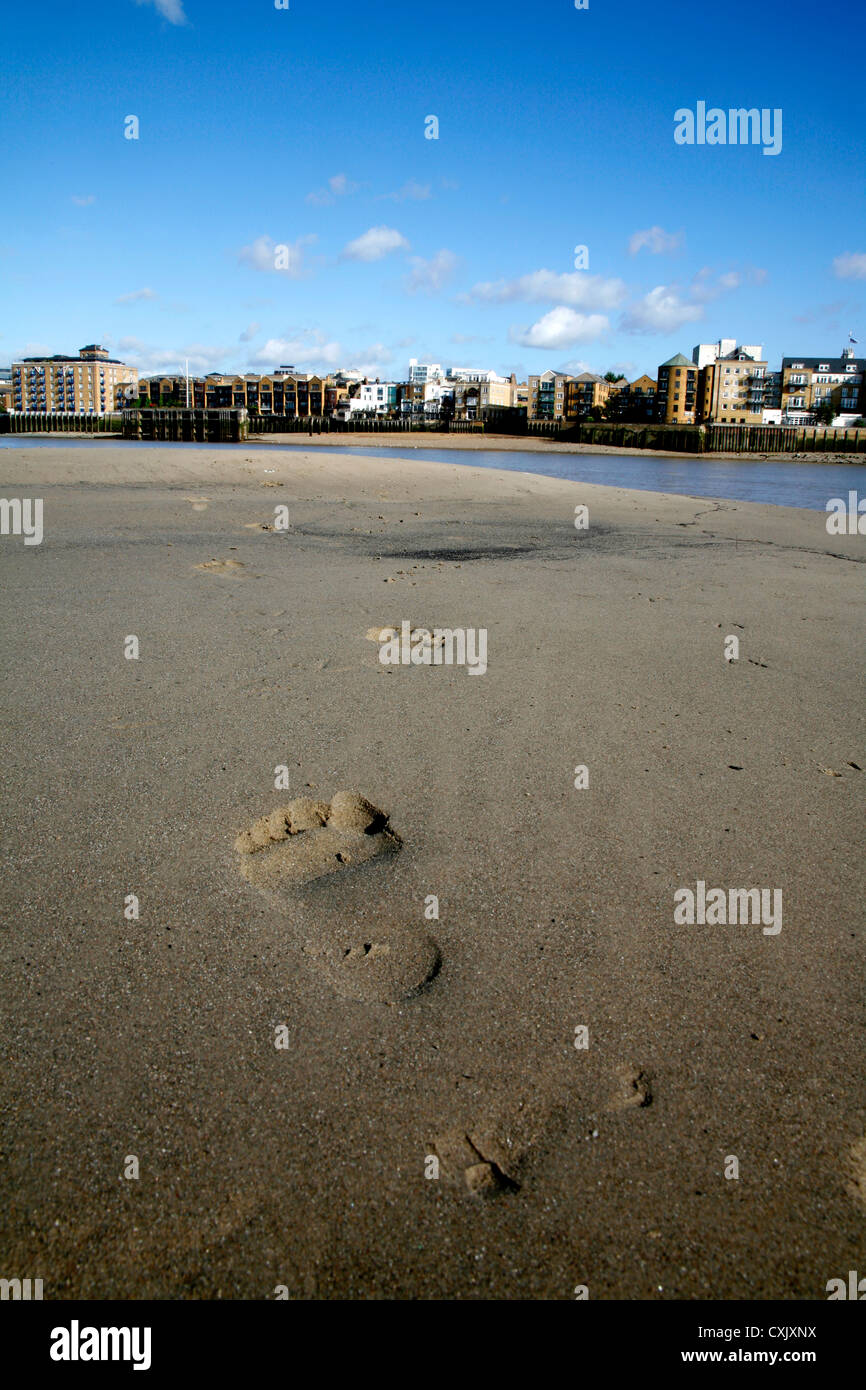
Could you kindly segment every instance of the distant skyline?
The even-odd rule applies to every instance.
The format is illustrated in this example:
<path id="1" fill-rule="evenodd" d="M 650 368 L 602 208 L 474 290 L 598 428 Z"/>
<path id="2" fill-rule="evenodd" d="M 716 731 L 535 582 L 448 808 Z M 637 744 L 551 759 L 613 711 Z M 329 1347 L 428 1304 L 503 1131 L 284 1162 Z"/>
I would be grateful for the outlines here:
<path id="1" fill-rule="evenodd" d="M 295 0 L 283 11 L 270 0 L 94 0 L 78 8 L 50 0 L 35 10 L 15 7 L 4 16 L 2 110 L 5 196 L 0 214 L 0 362 L 100 342 L 143 374 L 178 371 L 266 372 L 286 362 L 308 372 L 354 367 L 375 378 L 404 378 L 409 358 L 527 375 L 553 369 L 654 375 L 659 362 L 722 336 L 762 345 L 771 369 L 786 355 L 838 355 L 852 330 L 866 356 L 866 219 L 862 137 L 866 96 L 847 56 L 862 53 L 866 16 L 861 6 L 825 22 L 804 4 L 744 2 L 688 10 L 597 0 L 578 12 L 570 0 L 466 6 L 444 0 L 429 12 L 384 1 L 373 8 Z M 781 149 L 769 159 L 758 145 L 677 144 L 674 112 L 705 106 L 782 111 Z M 434 115 L 439 139 L 424 138 Z M 139 138 L 125 139 L 134 115 Z"/>

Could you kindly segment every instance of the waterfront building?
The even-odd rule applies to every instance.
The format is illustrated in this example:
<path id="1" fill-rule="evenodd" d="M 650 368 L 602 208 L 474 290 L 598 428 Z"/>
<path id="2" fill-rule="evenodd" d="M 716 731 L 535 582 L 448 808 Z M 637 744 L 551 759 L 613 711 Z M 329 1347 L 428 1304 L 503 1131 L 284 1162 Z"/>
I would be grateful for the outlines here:
<path id="1" fill-rule="evenodd" d="M 599 409 L 605 405 L 614 387 L 613 383 L 596 374 L 585 372 L 567 380 L 565 390 L 565 412 L 564 417 L 566 421 L 577 421 L 585 419 L 593 409 Z"/>
<path id="2" fill-rule="evenodd" d="M 336 383 L 334 378 L 292 372 L 282 367 L 271 375 L 210 373 L 207 377 L 192 377 L 188 379 L 182 375 L 161 376 L 143 379 L 139 385 L 140 404 L 145 408 L 161 406 L 182 407 L 188 403 L 194 409 L 247 409 L 250 414 L 269 414 L 299 418 L 320 417 L 334 413 L 340 399 L 348 396 L 350 387 Z"/>
<path id="3" fill-rule="evenodd" d="M 699 344 L 693 349 L 692 360 L 699 369 L 711 364 L 721 358 L 729 355 L 737 349 L 737 340 L 733 338 L 723 338 L 712 344 Z M 741 350 L 758 361 L 762 356 L 762 347 L 758 345 L 742 345 Z"/>
<path id="4" fill-rule="evenodd" d="M 564 419 L 566 406 L 566 385 L 575 379 L 568 374 L 549 370 L 542 374 L 529 376 L 528 383 L 527 417 L 529 421 L 547 422 Z"/>
<path id="5" fill-rule="evenodd" d="M 630 383 L 626 381 L 611 383 L 611 390 L 608 400 L 608 414 L 610 418 L 627 423 L 643 423 L 652 422 L 655 418 L 655 406 L 657 381 L 645 374 Z"/>
<path id="6" fill-rule="evenodd" d="M 702 366 L 699 372 L 697 417 L 701 422 L 728 424 L 762 424 L 765 397 L 765 376 L 767 365 L 760 346 L 736 347 Z"/>
<path id="7" fill-rule="evenodd" d="M 813 423 L 816 411 L 823 405 L 830 405 L 835 413 L 833 422 L 843 425 L 866 414 L 866 394 L 864 390 L 864 373 L 866 369 L 866 360 L 855 358 L 850 344 L 844 348 L 841 357 L 782 357 L 780 397 L 781 419 L 782 424 L 798 424 Z"/>
<path id="8" fill-rule="evenodd" d="M 443 379 L 445 374 L 440 364 L 421 364 L 414 358 L 409 361 L 408 383 L 414 385 L 422 385 L 427 382 Z"/>
<path id="9" fill-rule="evenodd" d="M 349 409 L 351 414 L 361 414 L 383 416 L 396 412 L 398 403 L 398 384 L 393 382 L 378 382 L 360 384 L 356 395 L 349 400 Z"/>
<path id="10" fill-rule="evenodd" d="M 656 419 L 659 423 L 690 424 L 695 422 L 698 379 L 698 367 L 681 353 L 676 355 L 658 367 L 656 401 Z"/>
<path id="11" fill-rule="evenodd" d="M 50 357 L 25 358 L 12 364 L 12 409 L 23 412 L 70 412 L 102 415 L 121 408 L 135 395 L 138 382 L 138 370 L 110 357 L 106 348 L 92 343 L 80 349 L 78 357 L 56 354 Z"/>

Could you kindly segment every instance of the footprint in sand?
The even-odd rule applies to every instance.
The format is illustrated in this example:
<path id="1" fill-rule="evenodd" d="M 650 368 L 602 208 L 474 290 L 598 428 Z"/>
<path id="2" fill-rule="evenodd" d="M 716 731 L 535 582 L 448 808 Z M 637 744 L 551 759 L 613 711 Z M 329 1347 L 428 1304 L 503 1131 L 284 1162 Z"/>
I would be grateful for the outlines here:
<path id="1" fill-rule="evenodd" d="M 471 1123 L 446 1131 L 434 1140 L 433 1150 L 440 1160 L 441 1174 L 450 1185 L 474 1196 L 489 1197 L 520 1190 L 528 1174 L 551 1148 L 556 1146 L 566 1125 L 583 1127 L 585 1139 L 598 1137 L 597 1121 L 599 1094 L 594 1101 L 589 1094 L 582 1094 L 558 1071 L 541 1066 L 514 1084 L 508 1095 L 502 1097 Z M 653 1099 L 651 1074 L 628 1063 L 615 1068 L 613 1092 L 607 1100 L 607 1110 L 615 1112 L 650 1106 Z M 866 1204 L 866 1143 L 864 1139 L 861 1163 L 864 1198 Z"/>
<path id="2" fill-rule="evenodd" d="M 617 1111 L 650 1106 L 653 1098 L 650 1074 L 644 1070 L 630 1065 L 624 1065 L 617 1068 L 615 1075 L 615 1082 L 608 1108 L 613 1111 Z"/>
<path id="3" fill-rule="evenodd" d="M 403 842 L 390 826 L 386 814 L 357 793 L 339 791 L 329 803 L 301 797 L 257 820 L 234 841 L 243 878 L 281 905 L 288 903 L 299 913 L 299 890 L 334 875 L 342 875 L 370 861 L 398 853 Z M 327 930 L 317 926 L 316 937 L 302 948 L 306 958 L 320 969 L 340 995 L 366 1002 L 393 1002 L 416 995 L 437 973 L 442 960 L 435 940 L 419 930 L 381 922 L 378 907 L 376 921 L 329 922 Z"/>
<path id="4" fill-rule="evenodd" d="M 440 1160 L 441 1176 L 453 1187 L 473 1196 L 488 1197 L 517 1192 L 524 1184 L 525 1176 L 547 1150 L 556 1145 L 569 1117 L 585 1116 L 585 1102 L 565 1079 L 542 1065 L 513 1080 L 504 1093 L 489 1102 L 471 1122 L 442 1132 L 434 1139 L 433 1150 Z"/>
<path id="5" fill-rule="evenodd" d="M 490 1197 L 506 1192 L 519 1190 L 520 1182 L 507 1170 L 516 1166 L 512 1158 L 503 1145 L 491 1137 L 465 1133 L 457 1128 L 435 1139 L 434 1148 L 446 1178 L 461 1183 L 473 1196 Z"/>
<path id="6" fill-rule="evenodd" d="M 232 559 L 226 560 L 210 559 L 212 560 L 195 565 L 194 568 L 212 573 L 231 574 L 237 577 L 243 577 L 236 572 L 245 568 L 243 563 Z"/>
<path id="7" fill-rule="evenodd" d="M 377 626 L 368 628 L 365 634 L 366 640 L 379 644 L 401 638 L 401 626 Z M 445 639 L 441 632 L 434 636 L 434 627 L 412 626 L 409 631 L 409 641 L 411 645 L 427 636 L 430 646 L 434 649 L 439 646 L 444 646 Z"/>

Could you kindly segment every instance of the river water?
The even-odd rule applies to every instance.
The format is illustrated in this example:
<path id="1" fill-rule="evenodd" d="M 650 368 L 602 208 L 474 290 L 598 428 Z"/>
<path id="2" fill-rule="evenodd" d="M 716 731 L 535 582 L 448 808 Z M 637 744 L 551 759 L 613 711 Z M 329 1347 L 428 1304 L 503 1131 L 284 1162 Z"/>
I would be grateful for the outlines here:
<path id="1" fill-rule="evenodd" d="M 440 448 L 421 446 L 362 447 L 335 445 L 339 449 L 358 456 L 391 456 L 457 465 L 518 471 L 589 483 L 694 496 L 758 502 L 824 511 L 831 497 L 847 498 L 849 490 L 866 491 L 866 472 L 863 464 L 813 464 L 787 461 L 694 459 L 671 456 L 603 455 Z M 66 439 L 28 434 L 0 436 L 0 448 L 162 448 L 212 450 L 256 448 L 261 441 L 249 441 L 245 444 L 157 443 L 119 440 L 102 435 Z M 309 453 L 309 445 L 301 443 L 266 447 Z"/>

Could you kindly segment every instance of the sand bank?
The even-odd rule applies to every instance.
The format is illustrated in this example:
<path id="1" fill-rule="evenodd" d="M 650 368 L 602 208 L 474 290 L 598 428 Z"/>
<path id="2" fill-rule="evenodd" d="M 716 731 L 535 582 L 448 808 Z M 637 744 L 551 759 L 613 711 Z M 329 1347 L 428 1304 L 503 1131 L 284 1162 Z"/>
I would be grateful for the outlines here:
<path id="1" fill-rule="evenodd" d="M 318 443 L 307 455 L 259 446 L 234 450 L 10 450 L 0 453 L 2 495 L 44 498 L 44 543 L 2 537 L 4 684 L 3 1013 L 6 1043 L 2 1244 L 4 1269 L 42 1276 L 47 1297 L 269 1297 L 278 1283 L 300 1298 L 570 1298 L 579 1283 L 595 1298 L 823 1298 L 827 1279 L 846 1275 L 866 1234 L 863 966 L 863 537 L 828 537 L 821 513 L 597 487 L 520 473 L 344 455 Z M 372 627 L 484 627 L 488 668 L 380 664 Z M 676 924 L 675 893 L 696 886 L 782 890 L 781 931 L 767 935 L 761 922 Z"/>

